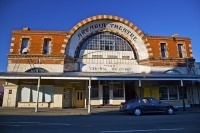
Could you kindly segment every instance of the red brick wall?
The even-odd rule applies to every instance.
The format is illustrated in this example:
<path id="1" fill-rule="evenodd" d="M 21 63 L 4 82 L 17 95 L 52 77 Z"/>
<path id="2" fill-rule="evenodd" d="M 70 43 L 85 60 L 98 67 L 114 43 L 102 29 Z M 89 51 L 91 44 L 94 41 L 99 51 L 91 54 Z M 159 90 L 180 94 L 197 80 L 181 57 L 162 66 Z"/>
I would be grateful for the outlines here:
<path id="1" fill-rule="evenodd" d="M 19 56 L 21 56 L 20 52 L 22 40 L 22 38 L 30 38 L 29 51 L 30 52 L 26 55 L 31 58 L 34 63 L 39 59 L 42 64 L 64 64 L 65 55 L 66 54 L 61 52 L 61 50 L 65 50 L 65 47 L 61 47 L 67 43 L 63 41 L 68 38 L 66 37 L 68 33 L 69 32 L 57 31 L 46 31 L 34 30 L 32 31 L 26 28 L 23 29 L 25 30 L 14 30 L 12 33 L 12 40 L 11 42 L 13 46 L 10 47 L 12 50 L 8 56 L 9 58 L 9 63 L 16 63 Z M 164 36 L 146 36 L 150 45 L 150 46 L 147 47 L 150 48 L 153 55 L 154 60 L 148 59 L 139 62 L 139 64 L 151 65 L 156 66 L 184 66 L 185 64 L 185 59 L 183 58 L 179 58 L 178 49 L 178 44 L 183 44 L 186 50 L 187 56 L 187 57 L 193 59 L 191 50 L 192 51 L 190 46 L 191 42 L 190 38 L 186 38 L 176 37 L 176 38 Z M 43 52 L 43 48 L 44 38 L 51 38 L 51 45 L 52 43 L 50 55 L 46 55 L 42 54 Z M 167 58 L 162 60 L 161 55 L 160 43 L 166 43 L 167 49 L 168 47 L 167 54 Z M 20 57 L 20 62 L 25 64 L 28 63 L 26 58 L 22 57 Z M 16 57 L 12 56 L 14 55 L 18 55 Z"/>
<path id="2" fill-rule="evenodd" d="M 51 55 L 62 55 L 64 54 L 60 52 L 62 48 L 62 44 L 65 44 L 64 39 L 66 39 L 67 32 L 51 31 L 26 31 L 20 30 L 22 31 L 16 30 L 12 32 L 12 38 L 14 38 L 14 40 L 11 40 L 11 43 L 14 43 L 14 46 L 11 46 L 11 49 L 13 49 L 13 52 L 10 52 L 10 54 L 20 54 L 20 50 L 22 41 L 22 38 L 29 38 L 30 40 L 29 50 L 29 54 L 42 54 L 43 50 L 44 37 L 45 38 L 50 38 L 52 39 L 51 42 L 53 44 L 51 50 Z"/>
<path id="3" fill-rule="evenodd" d="M 17 63 L 17 59 L 20 55 L 20 63 L 24 64 L 28 63 L 28 60 L 24 57 L 21 55 L 20 50 L 21 50 L 22 38 L 29 38 L 29 45 L 28 50 L 29 48 L 29 54 L 28 52 L 27 57 L 31 58 L 32 62 L 34 63 L 39 59 L 42 64 L 62 64 L 64 61 L 65 53 L 62 53 L 61 50 L 65 50 L 66 49 L 62 47 L 63 44 L 67 44 L 64 41 L 66 38 L 68 32 L 58 31 L 39 31 L 35 30 L 33 31 L 25 29 L 26 30 L 14 30 L 12 33 L 12 37 L 10 49 L 12 49 L 9 54 L 8 56 L 9 60 L 9 63 Z M 43 54 L 43 48 L 44 38 L 51 38 L 51 45 L 50 54 Z M 12 56 L 15 55 L 16 55 L 16 57 Z"/>
<path id="4" fill-rule="evenodd" d="M 179 58 L 178 49 L 178 44 L 182 44 L 186 46 L 186 50 L 187 56 L 188 58 L 192 58 L 191 56 L 192 52 L 190 52 L 190 49 L 189 44 L 191 44 L 191 42 L 189 38 L 178 38 L 174 40 L 173 37 L 164 37 L 150 36 L 148 37 L 147 37 L 150 44 L 150 46 L 152 49 L 153 57 L 156 58 L 161 58 L 161 54 L 160 43 L 166 43 L 167 49 L 168 47 L 167 54 L 168 52 L 167 57 L 172 58 Z"/>

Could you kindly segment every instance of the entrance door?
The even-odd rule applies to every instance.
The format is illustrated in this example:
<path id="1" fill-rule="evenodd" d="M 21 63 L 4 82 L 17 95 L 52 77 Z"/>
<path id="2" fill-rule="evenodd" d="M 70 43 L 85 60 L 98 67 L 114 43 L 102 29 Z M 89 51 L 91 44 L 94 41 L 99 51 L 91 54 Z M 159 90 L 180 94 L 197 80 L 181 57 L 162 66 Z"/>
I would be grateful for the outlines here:
<path id="1" fill-rule="evenodd" d="M 134 87 L 134 81 L 125 81 L 125 98 L 126 102 L 131 100 L 132 99 L 136 98 L 137 97 L 138 97 Z"/>
<path id="2" fill-rule="evenodd" d="M 109 86 L 103 86 L 103 105 L 105 105 L 109 104 Z"/>
<path id="3" fill-rule="evenodd" d="M 79 107 L 80 108 L 84 107 L 85 103 L 84 105 L 85 97 L 85 91 L 83 90 L 75 90 L 75 107 Z"/>
<path id="4" fill-rule="evenodd" d="M 63 108 L 70 107 L 71 107 L 71 89 L 64 89 L 63 92 Z"/>

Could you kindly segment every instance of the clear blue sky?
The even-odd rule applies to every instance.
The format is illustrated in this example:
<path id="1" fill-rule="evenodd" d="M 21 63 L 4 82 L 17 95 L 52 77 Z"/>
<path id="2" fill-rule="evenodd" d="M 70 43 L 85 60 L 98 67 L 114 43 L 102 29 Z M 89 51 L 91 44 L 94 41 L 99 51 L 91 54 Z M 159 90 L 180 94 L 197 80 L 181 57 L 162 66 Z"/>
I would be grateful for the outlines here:
<path id="1" fill-rule="evenodd" d="M 134 24 L 144 32 L 150 35 L 157 35 L 170 36 L 176 33 L 183 37 L 189 37 L 192 39 L 192 43 L 193 55 L 197 62 L 200 62 L 200 0 L 0 0 L 0 68 L 0 72 L 3 72 L 7 70 L 7 62 L 8 60 L 7 55 L 9 52 L 11 40 L 11 34 L 12 30 L 22 30 L 23 27 L 28 27 L 32 30 L 49 30 L 68 31 L 75 25 L 79 22 L 89 17 L 102 14 L 109 15 L 113 15 L 121 17 L 128 20 Z"/>

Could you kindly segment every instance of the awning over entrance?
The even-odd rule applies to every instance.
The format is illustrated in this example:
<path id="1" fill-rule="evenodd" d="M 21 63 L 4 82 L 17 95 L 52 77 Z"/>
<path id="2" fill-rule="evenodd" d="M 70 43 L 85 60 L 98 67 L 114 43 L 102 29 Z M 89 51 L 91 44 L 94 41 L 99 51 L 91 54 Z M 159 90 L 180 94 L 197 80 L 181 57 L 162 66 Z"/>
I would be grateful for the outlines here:
<path id="1" fill-rule="evenodd" d="M 39 76 L 42 79 L 58 79 L 85 80 L 89 80 L 90 77 L 92 81 L 93 80 L 200 80 L 200 75 L 190 75 L 182 74 L 178 75 L 170 74 L 146 74 L 140 73 L 142 74 L 134 73 L 108 73 L 82 72 L 74 72 L 56 73 L 35 73 L 17 72 L 0 72 L 0 79 L 38 79 Z"/>

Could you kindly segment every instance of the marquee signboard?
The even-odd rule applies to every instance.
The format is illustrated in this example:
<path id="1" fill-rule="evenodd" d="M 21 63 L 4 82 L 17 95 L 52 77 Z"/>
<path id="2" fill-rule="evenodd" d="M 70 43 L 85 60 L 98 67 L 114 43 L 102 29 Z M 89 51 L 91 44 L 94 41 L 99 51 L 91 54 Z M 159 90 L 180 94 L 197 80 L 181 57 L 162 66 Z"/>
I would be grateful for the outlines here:
<path id="1" fill-rule="evenodd" d="M 81 64 L 81 71 L 84 72 L 138 72 L 138 65 L 126 64 Z"/>

